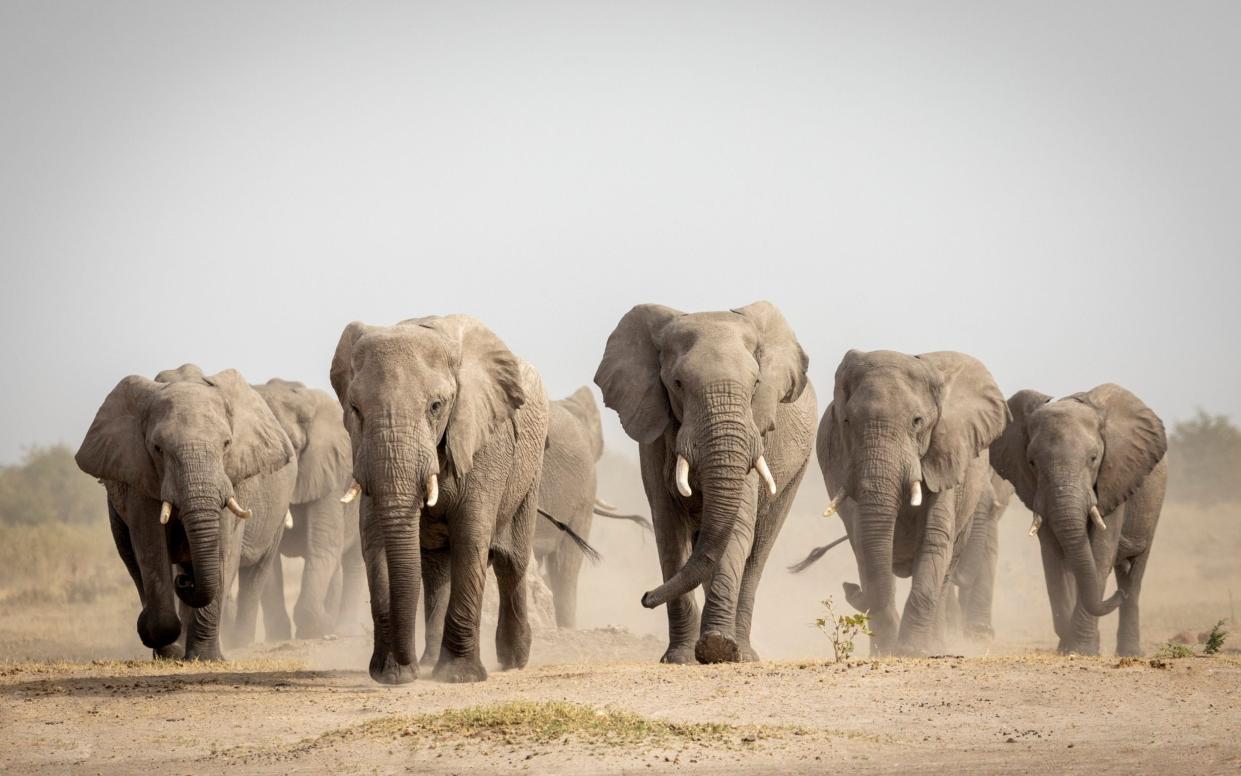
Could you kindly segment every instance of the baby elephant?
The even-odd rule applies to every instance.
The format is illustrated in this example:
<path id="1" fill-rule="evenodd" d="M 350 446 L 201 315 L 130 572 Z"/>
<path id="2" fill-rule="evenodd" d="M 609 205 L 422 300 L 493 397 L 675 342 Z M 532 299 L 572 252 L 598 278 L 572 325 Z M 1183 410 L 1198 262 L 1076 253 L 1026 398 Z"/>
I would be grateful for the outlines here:
<path id="1" fill-rule="evenodd" d="M 1140 655 L 1139 594 L 1166 488 L 1166 434 L 1161 420 L 1132 393 L 1112 383 L 1058 400 L 1032 390 L 1019 391 L 1008 400 L 1014 420 L 990 451 L 993 467 L 1013 485 L 1021 501 L 1035 513 L 1031 532 L 1039 535 L 1049 598 L 1060 652 L 1099 654 L 1098 618 L 1121 606 L 1117 650 L 1120 655 Z M 1102 596 L 1109 569 L 1115 570 L 1119 592 L 1105 600 Z"/>

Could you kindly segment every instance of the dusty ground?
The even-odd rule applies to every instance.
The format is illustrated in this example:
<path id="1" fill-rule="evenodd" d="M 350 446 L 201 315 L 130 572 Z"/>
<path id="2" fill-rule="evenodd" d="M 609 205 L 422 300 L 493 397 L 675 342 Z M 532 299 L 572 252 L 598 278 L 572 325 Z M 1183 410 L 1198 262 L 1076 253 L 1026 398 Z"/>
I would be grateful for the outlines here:
<path id="1" fill-rule="evenodd" d="M 653 664 L 661 645 L 618 630 L 546 635 L 542 651 L 578 649 L 579 661 L 496 674 L 484 685 L 445 685 L 423 680 L 400 688 L 379 687 L 361 671 L 314 669 L 366 650 L 363 638 L 248 649 L 236 662 L 213 665 L 141 661 L 88 663 L 14 662 L 0 664 L 0 761 L 13 773 L 393 773 L 474 773 L 513 768 L 551 773 L 627 773 L 680 770 L 720 773 L 784 773 L 828 770 L 978 773 L 1111 772 L 1237 773 L 1241 765 L 1241 657 L 1169 659 L 1162 668 L 1141 661 L 1044 655 L 853 662 L 780 661 L 746 665 L 678 667 Z"/>

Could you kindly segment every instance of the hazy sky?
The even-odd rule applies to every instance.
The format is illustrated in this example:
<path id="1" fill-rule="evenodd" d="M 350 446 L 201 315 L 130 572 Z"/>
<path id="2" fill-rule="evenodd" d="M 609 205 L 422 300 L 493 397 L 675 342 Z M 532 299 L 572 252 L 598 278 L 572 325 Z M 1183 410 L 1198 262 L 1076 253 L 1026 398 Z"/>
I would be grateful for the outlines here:
<path id="1" fill-rule="evenodd" d="M 730 308 L 766 297 L 781 306 L 809 354 L 821 401 L 848 347 L 967 351 L 985 360 L 1007 394 L 1028 386 L 1059 395 L 1113 380 L 1132 388 L 1169 421 L 1204 408 L 1241 417 L 1237 297 L 1241 281 L 1241 2 L 580 3 L 121 3 L 0 0 L 0 349 L 0 462 L 13 461 L 29 443 L 79 442 L 103 396 L 123 376 L 195 362 L 212 371 L 235 366 L 254 382 L 276 375 L 327 387 L 328 364 L 342 326 L 354 318 L 378 324 L 430 313 L 471 312 L 538 367 L 556 397 L 590 381 L 608 333 L 630 305 L 650 300 L 689 310 Z M 611 445 L 634 451 L 607 412 Z"/>

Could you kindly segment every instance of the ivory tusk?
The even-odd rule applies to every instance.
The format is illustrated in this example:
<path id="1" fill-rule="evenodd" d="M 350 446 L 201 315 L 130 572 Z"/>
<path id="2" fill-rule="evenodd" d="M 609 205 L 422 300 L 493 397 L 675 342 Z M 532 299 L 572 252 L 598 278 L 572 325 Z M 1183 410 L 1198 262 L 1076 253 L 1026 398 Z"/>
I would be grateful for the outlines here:
<path id="1" fill-rule="evenodd" d="M 678 455 L 676 465 L 675 473 L 676 485 L 679 493 L 684 497 L 688 497 L 692 496 L 692 490 L 689 484 L 689 462 L 682 456 Z"/>
<path id="2" fill-rule="evenodd" d="M 595 506 L 596 506 L 607 511 L 616 511 L 618 507 L 609 503 L 602 499 L 596 496 L 595 501 Z"/>
<path id="3" fill-rule="evenodd" d="M 842 492 L 830 501 L 823 513 L 823 517 L 829 517 L 835 514 L 840 503 L 846 495 Z"/>
<path id="4" fill-rule="evenodd" d="M 914 481 L 911 485 L 910 505 L 915 507 L 921 505 L 923 498 L 922 490 L 920 481 Z"/>
<path id="5" fill-rule="evenodd" d="M 760 455 L 755 466 L 760 476 L 766 484 L 770 495 L 774 496 L 777 492 L 777 486 L 764 456 Z"/>
<path id="6" fill-rule="evenodd" d="M 294 526 L 294 520 L 292 515 L 291 510 L 287 510 L 284 520 L 284 525 L 287 530 L 292 530 Z"/>
<path id="7" fill-rule="evenodd" d="M 1032 523 L 1028 532 L 1028 535 L 1032 537 L 1036 535 L 1040 529 L 1043 520 L 1041 515 L 1034 513 Z"/>
<path id="8" fill-rule="evenodd" d="M 163 501 L 162 503 L 159 520 L 161 525 L 166 525 L 170 519 L 172 508 L 171 502 Z"/>
<path id="9" fill-rule="evenodd" d="M 426 495 L 425 504 L 429 507 L 435 506 L 438 500 L 438 483 L 437 474 L 432 473 L 428 478 L 426 486 Z"/>
<path id="10" fill-rule="evenodd" d="M 1101 530 L 1107 530 L 1107 527 L 1098 509 L 1097 505 L 1093 505 L 1090 510 L 1090 516 L 1095 525 Z"/>
<path id="11" fill-rule="evenodd" d="M 345 504 L 349 504 L 361 493 L 362 487 L 356 480 L 353 480 L 351 486 L 347 491 L 340 499 L 340 503 Z"/>
<path id="12" fill-rule="evenodd" d="M 244 520 L 250 518 L 254 514 L 250 510 L 242 508 L 234 497 L 229 497 L 226 503 L 227 508 L 238 518 Z"/>

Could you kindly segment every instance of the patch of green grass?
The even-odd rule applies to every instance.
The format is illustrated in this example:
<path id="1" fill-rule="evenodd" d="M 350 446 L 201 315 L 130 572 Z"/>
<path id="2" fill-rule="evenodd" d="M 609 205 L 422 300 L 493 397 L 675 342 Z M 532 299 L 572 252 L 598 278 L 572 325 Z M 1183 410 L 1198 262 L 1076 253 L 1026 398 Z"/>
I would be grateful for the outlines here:
<path id="1" fill-rule="evenodd" d="M 1208 634 L 1203 650 L 1204 654 L 1212 655 L 1220 653 L 1229 631 L 1224 630 L 1223 627 L 1225 620 L 1219 620 Z"/>
<path id="2" fill-rule="evenodd" d="M 1167 642 L 1155 653 L 1155 658 L 1160 659 L 1175 659 L 1193 657 L 1195 652 L 1188 646 L 1172 642 Z"/>

